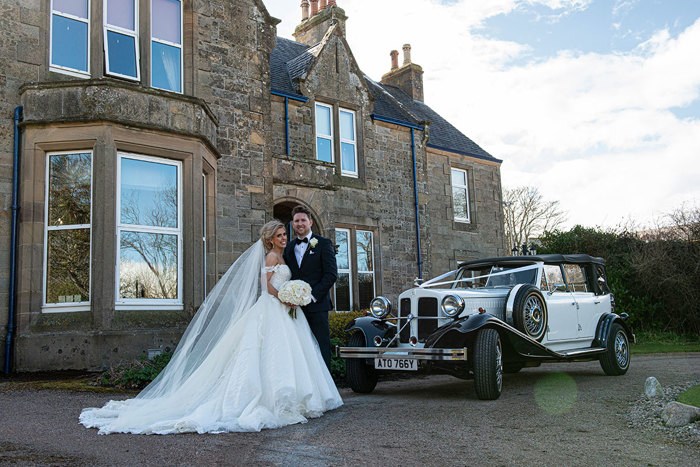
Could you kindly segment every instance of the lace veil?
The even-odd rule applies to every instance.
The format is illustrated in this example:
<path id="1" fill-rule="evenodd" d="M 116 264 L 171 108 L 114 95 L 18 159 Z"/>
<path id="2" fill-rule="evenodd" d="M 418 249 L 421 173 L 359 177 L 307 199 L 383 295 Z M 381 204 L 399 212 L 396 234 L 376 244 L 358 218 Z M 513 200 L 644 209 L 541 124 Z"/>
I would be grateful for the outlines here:
<path id="1" fill-rule="evenodd" d="M 262 293 L 267 293 L 266 274 L 262 274 L 265 258 L 265 251 L 262 241 L 259 240 L 241 255 L 221 278 L 212 290 L 207 296 L 185 331 L 169 363 L 159 376 L 138 395 L 135 399 L 152 399 L 167 396 L 179 388 L 202 363 L 235 324 L 245 311 L 251 308 Z"/>

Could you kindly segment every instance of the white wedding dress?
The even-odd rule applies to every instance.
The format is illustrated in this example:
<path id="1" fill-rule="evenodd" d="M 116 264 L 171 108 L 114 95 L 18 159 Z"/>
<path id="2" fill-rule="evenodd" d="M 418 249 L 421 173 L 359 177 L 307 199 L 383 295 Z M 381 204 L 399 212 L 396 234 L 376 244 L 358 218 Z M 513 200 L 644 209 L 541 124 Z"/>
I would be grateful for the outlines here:
<path id="1" fill-rule="evenodd" d="M 328 371 L 303 313 L 299 309 L 295 320 L 288 315 L 288 307 L 263 291 L 253 306 L 241 312 L 239 317 L 208 345 L 203 358 L 181 356 L 193 339 L 195 348 L 204 338 L 200 331 L 196 337 L 186 332 L 184 347 L 165 370 L 164 379 L 157 380 L 135 399 L 108 402 L 104 407 L 83 409 L 79 421 L 88 428 L 97 427 L 100 434 L 119 433 L 164 434 L 187 432 L 210 433 L 252 431 L 300 423 L 342 405 L 342 400 Z M 292 276 L 287 265 L 277 265 L 262 271 L 275 270 L 269 282 L 277 289 Z"/>

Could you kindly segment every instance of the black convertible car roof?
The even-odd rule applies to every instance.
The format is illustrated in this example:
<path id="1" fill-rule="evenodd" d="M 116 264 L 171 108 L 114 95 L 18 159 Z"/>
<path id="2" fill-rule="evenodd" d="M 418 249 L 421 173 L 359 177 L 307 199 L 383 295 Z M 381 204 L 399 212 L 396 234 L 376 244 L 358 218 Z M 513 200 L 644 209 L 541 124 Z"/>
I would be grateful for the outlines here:
<path id="1" fill-rule="evenodd" d="M 557 264 L 561 263 L 578 264 L 590 264 L 592 263 L 604 265 L 606 261 L 602 258 L 589 256 L 584 254 L 567 255 L 557 254 L 547 254 L 543 255 L 512 256 L 488 258 L 470 261 L 459 264 L 459 268 L 466 267 L 470 269 L 475 269 L 482 266 L 486 266 L 498 264 L 531 264 L 535 262 L 543 262 L 547 264 Z"/>

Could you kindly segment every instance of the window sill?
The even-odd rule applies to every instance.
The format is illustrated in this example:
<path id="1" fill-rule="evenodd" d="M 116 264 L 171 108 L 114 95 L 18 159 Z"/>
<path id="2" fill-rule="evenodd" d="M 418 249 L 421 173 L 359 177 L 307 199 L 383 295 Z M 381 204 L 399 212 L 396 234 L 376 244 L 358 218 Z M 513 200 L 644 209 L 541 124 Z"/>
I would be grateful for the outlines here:
<path id="1" fill-rule="evenodd" d="M 78 312 L 90 311 L 90 303 L 86 304 L 62 305 L 44 305 L 42 308 L 42 313 L 47 314 L 61 313 Z"/>
<path id="2" fill-rule="evenodd" d="M 166 310 L 181 311 L 184 309 L 183 304 L 159 304 L 137 303 L 116 303 L 115 306 L 115 310 L 129 310 L 138 311 L 161 310 Z"/>
<path id="3" fill-rule="evenodd" d="M 53 65 L 49 66 L 49 71 L 74 77 L 85 79 L 89 79 L 91 76 L 89 73 L 71 69 L 61 67 Z"/>

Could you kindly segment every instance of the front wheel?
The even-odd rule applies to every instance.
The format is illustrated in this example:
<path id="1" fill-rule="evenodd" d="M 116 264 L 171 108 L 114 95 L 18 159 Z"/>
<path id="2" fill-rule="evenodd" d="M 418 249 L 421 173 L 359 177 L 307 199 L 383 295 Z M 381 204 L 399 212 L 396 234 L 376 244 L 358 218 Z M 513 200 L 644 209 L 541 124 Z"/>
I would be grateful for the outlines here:
<path id="1" fill-rule="evenodd" d="M 625 374 L 629 368 L 630 360 L 630 349 L 627 335 L 622 326 L 618 323 L 614 323 L 611 328 L 610 333 L 607 340 L 605 353 L 600 358 L 600 363 L 603 370 L 607 375 L 616 376 Z"/>
<path id="2" fill-rule="evenodd" d="M 473 366 L 475 390 L 478 398 L 484 400 L 495 400 L 500 396 L 502 389 L 502 377 L 503 373 L 502 352 L 502 348 L 499 333 L 494 329 L 487 328 L 479 331 L 475 339 L 474 358 Z"/>
<path id="3" fill-rule="evenodd" d="M 346 379 L 351 389 L 357 393 L 371 393 L 376 386 L 378 379 L 375 369 L 367 364 L 365 359 L 346 359 Z M 356 332 L 349 338 L 348 347 L 365 347 L 366 343 L 363 332 Z"/>

